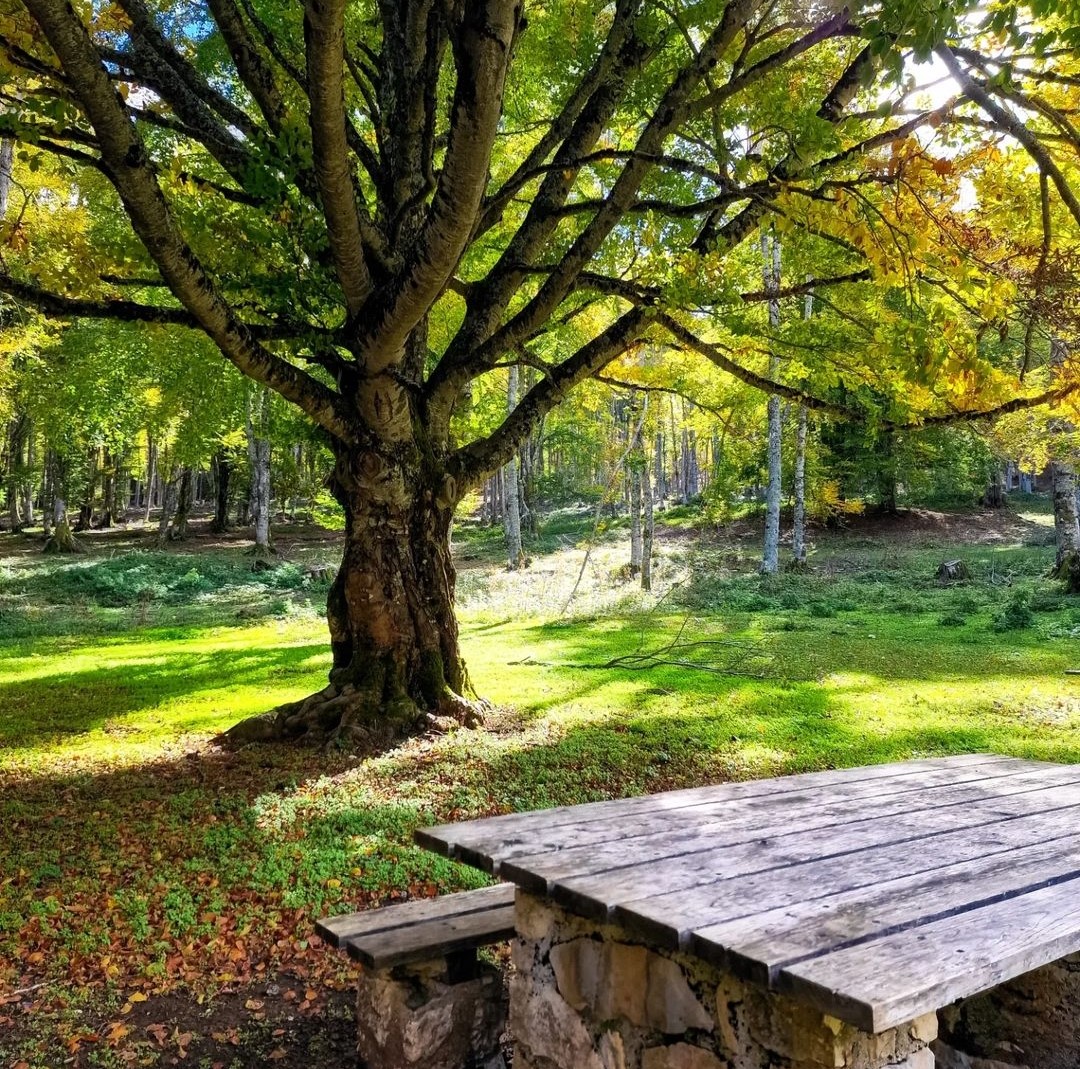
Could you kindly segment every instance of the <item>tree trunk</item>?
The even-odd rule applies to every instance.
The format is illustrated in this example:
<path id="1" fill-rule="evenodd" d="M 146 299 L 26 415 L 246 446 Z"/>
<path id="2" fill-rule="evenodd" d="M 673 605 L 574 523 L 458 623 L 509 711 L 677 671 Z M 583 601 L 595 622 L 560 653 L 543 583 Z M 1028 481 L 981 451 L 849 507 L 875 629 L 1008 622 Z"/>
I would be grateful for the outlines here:
<path id="1" fill-rule="evenodd" d="M 249 497 L 251 518 L 254 527 L 253 568 L 269 567 L 273 551 L 270 534 L 270 443 L 266 430 L 268 419 L 269 399 L 265 390 L 253 390 L 248 393 L 246 432 L 251 484 Z"/>
<path id="2" fill-rule="evenodd" d="M 503 468 L 504 496 L 504 533 L 509 570 L 516 570 L 524 566 L 524 556 L 522 547 L 520 498 L 517 459 L 515 454 Z M 507 409 L 508 414 L 512 413 L 517 406 L 518 396 L 519 370 L 516 364 L 509 368 L 508 376 Z"/>
<path id="3" fill-rule="evenodd" d="M 53 513 L 52 534 L 45 543 L 44 552 L 73 553 L 82 552 L 82 547 L 74 537 L 69 523 L 65 499 L 56 496 L 53 503 Z"/>
<path id="4" fill-rule="evenodd" d="M 22 529 L 24 523 L 20 508 L 21 504 L 20 484 L 22 476 L 22 458 L 23 438 L 25 430 L 25 417 L 19 414 L 11 421 L 9 428 L 7 454 L 7 499 L 10 531 L 16 532 Z"/>
<path id="5" fill-rule="evenodd" d="M 34 523 L 34 476 L 37 458 L 33 420 L 28 415 L 26 419 L 24 472 L 20 486 L 22 494 L 22 517 L 25 524 L 31 527 Z"/>
<path id="6" fill-rule="evenodd" d="M 985 507 L 994 509 L 1003 508 L 1006 503 L 1006 481 L 1000 468 L 996 468 L 993 472 L 983 496 L 982 503 Z"/>
<path id="7" fill-rule="evenodd" d="M 145 522 L 149 522 L 158 474 L 157 470 L 158 462 L 158 445 L 148 436 L 147 461 L 147 474 L 143 518 Z"/>
<path id="8" fill-rule="evenodd" d="M 793 479 L 794 485 L 794 508 L 792 538 L 792 549 L 793 553 L 792 566 L 793 570 L 804 570 L 807 565 L 807 554 L 805 536 L 806 492 L 805 468 L 808 431 L 808 412 L 805 405 L 799 405 L 795 459 Z"/>
<path id="9" fill-rule="evenodd" d="M 416 467 L 406 469 L 395 452 L 339 448 L 330 488 L 346 514 L 343 560 L 327 599 L 333 661 L 329 686 L 317 694 L 238 724 L 224 736 L 232 745 L 255 741 L 304 739 L 309 742 L 359 746 L 384 745 L 432 716 L 472 724 L 479 721 L 479 707 L 461 696 L 468 688 L 453 605 L 455 576 L 450 547 L 450 531 L 455 500 L 447 500 L 453 481 Z"/>
<path id="10" fill-rule="evenodd" d="M 215 475 L 215 513 L 210 529 L 215 533 L 225 533 L 228 529 L 228 511 L 230 491 L 230 483 L 232 471 L 232 462 L 226 453 L 222 451 L 216 454 L 213 460 Z"/>
<path id="11" fill-rule="evenodd" d="M 779 395 L 770 395 L 767 406 L 768 432 L 768 484 L 767 488 L 763 555 L 760 570 L 762 574 L 776 574 L 779 567 L 779 531 L 782 488 L 781 483 L 781 408 Z M 780 286 L 780 247 L 775 237 L 763 232 L 761 241 L 764 264 L 763 270 L 766 290 L 775 293 Z M 775 332 L 779 325 L 779 301 L 769 300 L 769 326 Z M 769 377 L 775 379 L 779 372 L 779 359 L 774 355 L 770 355 Z M 775 355 L 775 343 L 769 349 Z"/>
<path id="12" fill-rule="evenodd" d="M 652 591 L 652 561 L 655 524 L 654 519 L 654 503 L 651 477 L 648 462 L 642 465 L 640 478 L 641 494 L 643 510 L 642 552 L 641 563 L 641 587 L 643 591 Z"/>
<path id="13" fill-rule="evenodd" d="M 1080 524 L 1077 507 L 1077 479 L 1075 469 L 1071 464 L 1056 462 L 1053 466 L 1053 506 L 1057 546 L 1057 553 L 1054 575 L 1064 580 L 1070 593 L 1080 593 Z"/>
<path id="14" fill-rule="evenodd" d="M 171 526 L 168 530 L 167 537 L 170 541 L 181 541 L 186 540 L 190 533 L 189 526 L 190 513 L 193 501 L 194 485 L 194 472 L 190 466 L 184 466 L 181 472 L 176 500 L 176 510 Z"/>
<path id="15" fill-rule="evenodd" d="M 159 522 L 157 540 L 159 546 L 163 547 L 168 543 L 171 517 L 176 506 L 178 490 L 182 472 L 177 468 L 173 472 L 170 478 L 162 485 L 161 512 Z"/>
<path id="16" fill-rule="evenodd" d="M 102 475 L 103 479 L 102 500 L 102 511 L 99 523 L 100 528 L 109 528 L 114 525 L 116 517 L 116 483 L 118 464 L 118 458 L 107 447 L 103 454 Z"/>

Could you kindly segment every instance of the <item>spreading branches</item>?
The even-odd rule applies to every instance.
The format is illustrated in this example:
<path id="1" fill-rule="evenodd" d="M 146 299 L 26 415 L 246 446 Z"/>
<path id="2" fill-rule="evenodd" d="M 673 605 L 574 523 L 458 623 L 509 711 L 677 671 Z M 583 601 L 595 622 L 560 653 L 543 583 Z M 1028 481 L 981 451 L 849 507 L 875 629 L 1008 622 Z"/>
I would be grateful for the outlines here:
<path id="1" fill-rule="evenodd" d="M 343 437 L 350 432 L 334 392 L 313 377 L 265 349 L 233 312 L 179 233 L 155 177 L 146 149 L 80 18 L 65 0 L 27 0 L 27 7 L 43 31 L 77 93 L 84 112 L 96 134 L 102 157 L 134 229 L 174 294 L 222 352 L 238 369 L 300 406 L 327 431 Z"/>
<path id="2" fill-rule="evenodd" d="M 1080 225 L 1080 201 L 1070 185 L 1064 173 L 1038 138 L 1022 121 L 994 98 L 986 87 L 979 83 L 959 61 L 952 49 L 946 45 L 941 45 L 935 50 L 951 73 L 969 97 L 983 109 L 1003 131 L 1011 136 L 1023 146 L 1042 171 L 1054 184 L 1062 200 L 1078 225 Z"/>
<path id="3" fill-rule="evenodd" d="M 310 118 L 316 178 L 325 216 L 330 244 L 349 317 L 356 317 L 372 288 L 361 233 L 361 219 L 350 169 L 343 86 L 345 0 L 309 0 L 305 7 L 304 25 L 307 57 L 307 80 L 311 111 Z"/>

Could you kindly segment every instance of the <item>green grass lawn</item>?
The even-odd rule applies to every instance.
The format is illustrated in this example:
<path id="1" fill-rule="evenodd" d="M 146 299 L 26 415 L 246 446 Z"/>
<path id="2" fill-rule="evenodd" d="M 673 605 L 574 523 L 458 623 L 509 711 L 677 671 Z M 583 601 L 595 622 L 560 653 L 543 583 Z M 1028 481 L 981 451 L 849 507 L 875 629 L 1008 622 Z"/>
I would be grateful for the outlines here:
<path id="1" fill-rule="evenodd" d="M 966 547 L 852 534 L 820 538 L 812 573 L 765 580 L 753 573 L 753 546 L 737 539 L 680 537 L 662 550 L 660 589 L 648 599 L 611 577 L 625 550 L 617 530 L 593 550 L 597 564 L 567 615 L 557 610 L 578 571 L 591 520 L 561 532 L 526 574 L 510 576 L 483 560 L 465 565 L 461 585 L 464 647 L 475 686 L 495 707 L 484 729 L 413 740 L 379 757 L 266 748 L 221 754 L 208 741 L 239 718 L 321 687 L 330 661 L 318 605 L 326 591 L 293 565 L 255 577 L 236 548 L 193 553 L 96 555 L 70 562 L 13 556 L 0 578 L 0 821 L 5 843 L 0 881 L 0 1056 L 51 1067 L 42 1050 L 80 1035 L 72 1008 L 88 997 L 99 1014 L 122 1021 L 132 999 L 182 989 L 204 996 L 284 972 L 331 991 L 348 984 L 348 969 L 311 940 L 311 921 L 325 912 L 478 884 L 481 876 L 414 848 L 410 836 L 416 825 L 730 779 L 947 753 L 989 751 L 1064 761 L 1080 760 L 1080 679 L 1063 673 L 1080 665 L 1080 602 L 1060 596 L 1044 577 L 1053 549 L 1010 537 Z M 46 1028 L 4 1031 L 4 994 L 42 982 L 31 1006 Z M 955 555 L 968 561 L 973 581 L 943 588 L 933 578 L 938 562 Z M 601 667 L 611 661 L 666 650 L 652 668 Z M 101 1039 L 85 1043 L 85 1065 L 110 1065 Z M 1020 519 L 1038 536 L 1047 518 L 1037 510 Z M 464 548 L 475 553 L 487 532 L 475 532 Z"/>

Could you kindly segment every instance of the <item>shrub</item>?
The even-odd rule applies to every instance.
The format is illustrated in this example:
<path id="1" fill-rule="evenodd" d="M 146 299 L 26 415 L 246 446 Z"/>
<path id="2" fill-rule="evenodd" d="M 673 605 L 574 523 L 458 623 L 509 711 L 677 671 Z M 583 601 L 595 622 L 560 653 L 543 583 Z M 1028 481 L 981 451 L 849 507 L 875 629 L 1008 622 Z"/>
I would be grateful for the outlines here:
<path id="1" fill-rule="evenodd" d="M 1017 591 L 994 617 L 992 627 L 995 632 L 1004 632 L 1025 629 L 1031 627 L 1034 621 L 1034 615 L 1028 603 L 1028 597 L 1026 593 Z"/>

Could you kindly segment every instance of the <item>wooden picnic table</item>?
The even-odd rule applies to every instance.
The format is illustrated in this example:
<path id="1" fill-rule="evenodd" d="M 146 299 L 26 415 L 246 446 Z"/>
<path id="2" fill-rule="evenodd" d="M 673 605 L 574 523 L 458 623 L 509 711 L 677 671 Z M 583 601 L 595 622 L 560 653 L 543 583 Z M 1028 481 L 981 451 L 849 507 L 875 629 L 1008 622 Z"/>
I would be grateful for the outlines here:
<path id="1" fill-rule="evenodd" d="M 710 1021 L 690 1011 L 683 1046 L 725 1066 L 723 1011 L 709 1008 L 730 983 L 739 984 L 736 1004 L 763 998 L 760 1013 L 799 1019 L 802 1007 L 850 1026 L 846 1065 L 932 1065 L 926 1018 L 946 1006 L 1080 951 L 1080 768 L 990 755 L 964 755 L 726 784 L 492 818 L 420 830 L 417 842 L 518 886 L 518 932 L 532 985 L 518 1004 L 519 1029 L 548 1029 L 554 1017 L 570 1028 L 562 1003 L 575 1010 L 604 1069 L 602 1017 L 637 995 L 600 990 L 621 980 L 592 973 L 625 970 L 635 953 L 675 962 Z M 670 1053 L 676 1047 L 661 1015 L 643 1009 L 630 1024 L 615 1012 L 624 1065 L 708 1067 L 711 1062 Z M 887 1034 L 889 1054 L 854 1057 L 849 1047 Z M 549 1002 L 545 1024 L 529 1023 L 529 999 Z M 568 1062 L 565 1069 L 582 1069 L 590 1052 L 580 1043 Z M 790 1065 L 833 1065 L 834 1050 L 819 1061 L 793 1059 Z M 533 1057 L 561 1065 L 549 1049 Z M 774 1050 L 761 1052 L 760 1065 L 773 1064 Z M 629 1061 L 625 1049 L 640 1047 Z"/>

